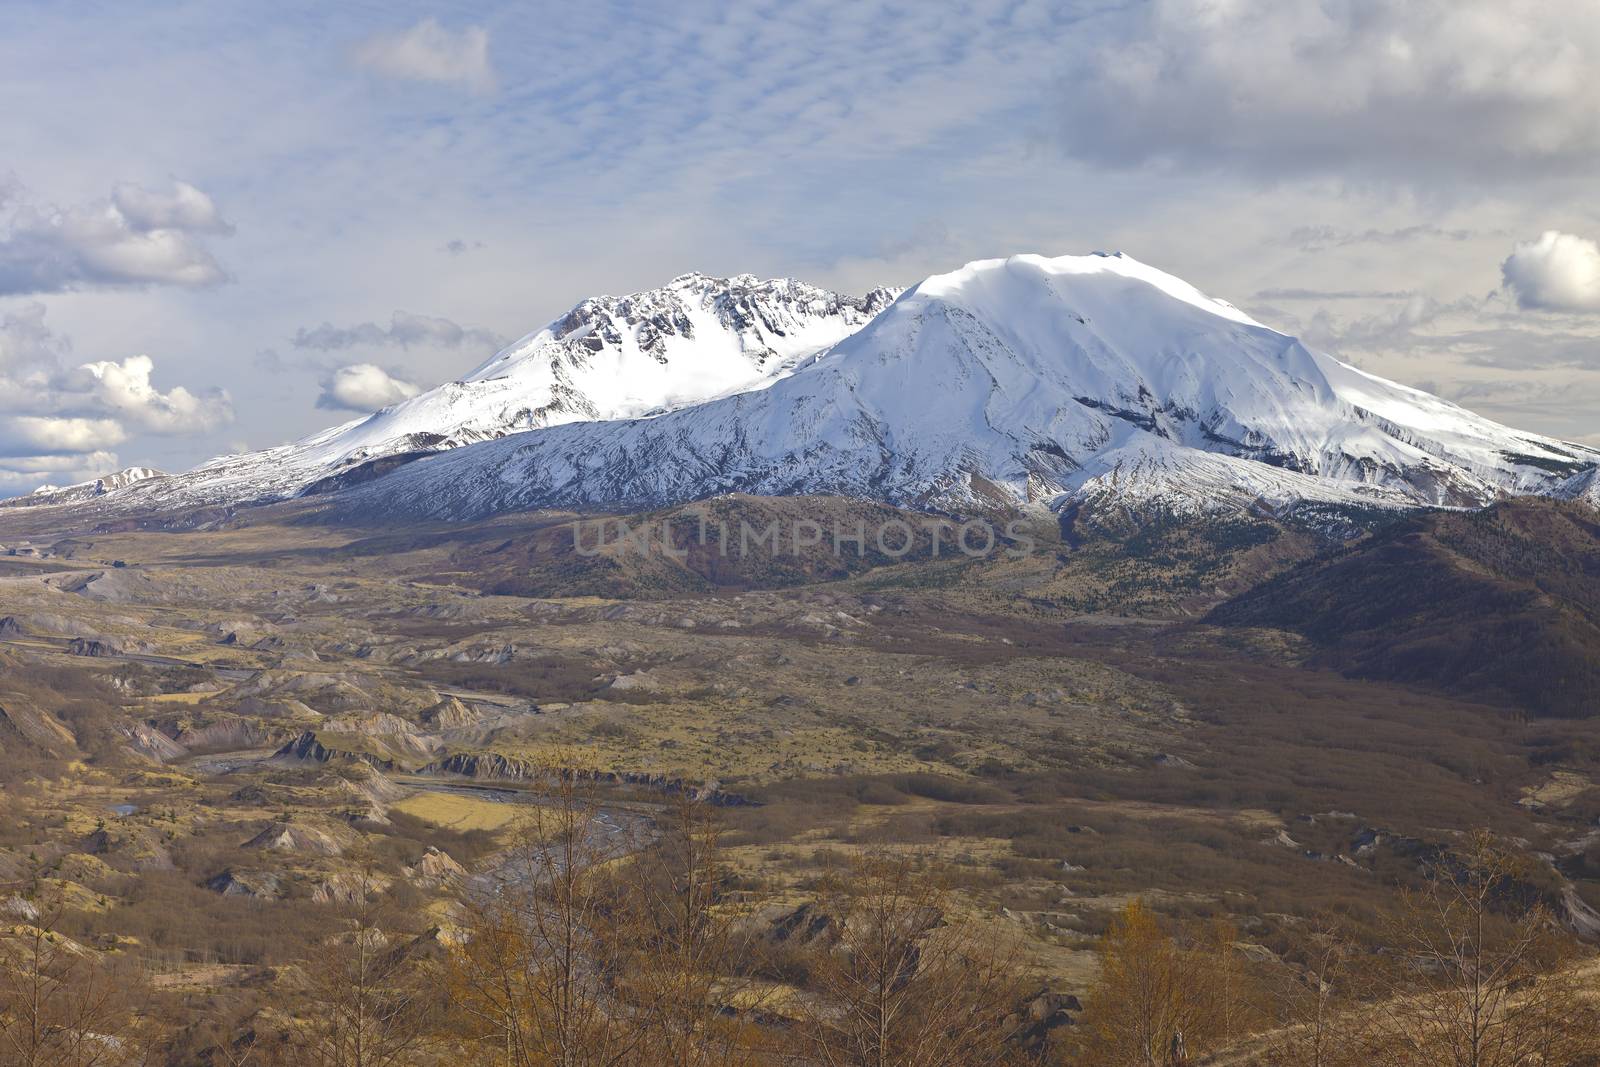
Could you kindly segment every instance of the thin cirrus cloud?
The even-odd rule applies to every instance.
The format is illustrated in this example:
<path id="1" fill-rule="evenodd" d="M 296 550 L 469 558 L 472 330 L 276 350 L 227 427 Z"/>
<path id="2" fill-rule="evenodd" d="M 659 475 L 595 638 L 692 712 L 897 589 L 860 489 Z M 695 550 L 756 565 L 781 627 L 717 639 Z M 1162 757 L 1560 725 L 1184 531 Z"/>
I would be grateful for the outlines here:
<path id="1" fill-rule="evenodd" d="M 1550 229 L 1535 240 L 1519 243 L 1502 264 L 1501 271 L 1505 287 L 1522 309 L 1573 312 L 1600 312 L 1600 245 L 1596 241 Z"/>
<path id="2" fill-rule="evenodd" d="M 13 187 L 0 228 L 0 296 L 51 293 L 87 289 L 159 286 L 204 287 L 229 279 L 202 239 L 233 232 L 209 196 L 189 183 L 176 181 L 170 190 L 151 190 L 129 184 L 118 185 L 106 200 L 69 208 L 33 203 Z"/>
<path id="3" fill-rule="evenodd" d="M 325 322 L 316 327 L 299 329 L 290 341 L 296 348 L 333 351 L 357 347 L 399 347 L 428 346 L 456 349 L 464 346 L 497 349 L 505 345 L 505 338 L 487 329 L 463 326 L 447 318 L 421 315 L 397 310 L 386 327 L 370 321 L 342 328 Z"/>
<path id="4" fill-rule="evenodd" d="M 489 34 L 484 28 L 472 25 L 453 31 L 429 17 L 402 31 L 381 33 L 368 38 L 356 49 L 355 58 L 360 65 L 390 78 L 455 86 L 479 93 L 488 93 L 495 87 L 495 76 L 489 53 Z"/>
<path id="5" fill-rule="evenodd" d="M 336 410 L 367 412 L 376 410 L 418 395 L 420 387 L 369 362 L 341 367 L 323 381 L 321 393 L 316 402 L 318 408 Z"/>
<path id="6" fill-rule="evenodd" d="M 1155 0 L 1109 13 L 1075 56 L 1058 94 L 1062 142 L 1069 154 L 1094 162 L 1133 165 L 1155 161 L 1250 171 L 1272 177 L 1321 172 L 1345 176 L 1364 173 L 1406 181 L 1458 176 L 1468 167 L 1475 178 L 1522 179 L 1534 164 L 1546 172 L 1581 173 L 1600 157 L 1600 27 L 1591 0 L 1415 0 L 1400 5 L 1353 0 L 1290 4 L 1277 0 Z"/>

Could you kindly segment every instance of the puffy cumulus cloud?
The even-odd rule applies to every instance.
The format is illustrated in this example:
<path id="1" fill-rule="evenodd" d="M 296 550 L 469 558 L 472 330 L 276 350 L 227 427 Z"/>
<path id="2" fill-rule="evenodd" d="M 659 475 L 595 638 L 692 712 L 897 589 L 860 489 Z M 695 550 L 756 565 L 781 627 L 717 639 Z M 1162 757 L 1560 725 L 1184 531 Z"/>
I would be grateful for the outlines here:
<path id="1" fill-rule="evenodd" d="M 394 376 L 376 365 L 364 363 L 340 368 L 324 381 L 317 402 L 318 408 L 367 412 L 376 410 L 417 395 L 421 391 L 417 385 Z"/>
<path id="2" fill-rule="evenodd" d="M 48 328 L 43 305 L 29 302 L 0 316 L 0 496 L 31 489 L 42 482 L 68 484 L 89 479 L 116 468 L 117 456 L 109 450 L 128 441 L 134 432 L 164 435 L 201 435 L 233 420 L 234 412 L 227 393 L 220 390 L 194 392 L 179 385 L 162 392 L 152 381 L 156 366 L 149 356 L 73 364 L 63 358 L 72 350 L 68 341 Z"/>
<path id="3" fill-rule="evenodd" d="M 507 340 L 492 331 L 474 327 L 465 327 L 445 318 L 427 316 L 395 310 L 387 327 L 368 322 L 346 327 L 338 327 L 326 322 L 317 327 L 299 329 L 291 340 L 295 347 L 331 351 L 363 346 L 374 347 L 395 347 L 430 346 L 449 348 L 469 346 L 497 349 L 504 346 Z"/>
<path id="4" fill-rule="evenodd" d="M 9 213 L 0 223 L 0 295 L 55 292 L 83 289 L 161 285 L 195 287 L 219 284 L 229 277 L 200 238 L 232 232 L 209 197 L 191 185 L 177 181 L 170 191 L 148 190 L 132 185 L 119 185 L 108 200 L 67 209 L 32 203 L 15 190 L 3 205 Z"/>
<path id="5" fill-rule="evenodd" d="M 1180 166 L 1238 167 L 1271 176 L 1301 173 L 1370 174 L 1406 181 L 1447 176 L 1464 181 L 1494 176 L 1522 180 L 1531 168 L 1580 174 L 1600 157 L 1600 8 L 1588 0 L 1169 0 L 1154 0 L 1102 15 L 1071 56 L 1060 94 L 1062 144 L 1069 155 L 1124 166 L 1162 160 Z"/>
<path id="6" fill-rule="evenodd" d="M 455 32 L 428 18 L 403 31 L 377 34 L 363 42 L 356 51 L 356 61 L 369 69 L 391 78 L 455 85 L 480 93 L 492 92 L 495 79 L 489 52 L 489 34 L 483 27 L 469 26 Z"/>
<path id="7" fill-rule="evenodd" d="M 82 397 L 96 408 L 110 413 L 141 430 L 158 434 L 201 434 L 232 422 L 234 413 L 230 397 L 223 390 L 211 390 L 198 395 L 181 386 L 175 386 L 164 394 L 151 383 L 154 361 L 144 354 L 118 361 L 103 361 L 83 364 L 63 377 L 61 383 L 67 398 Z"/>
<path id="8" fill-rule="evenodd" d="M 1600 312 L 1600 245 L 1593 240 L 1552 230 L 1544 232 L 1538 239 L 1517 244 L 1501 268 L 1505 287 L 1521 308 L 1575 312 Z"/>
<path id="9" fill-rule="evenodd" d="M 171 435 L 206 433 L 233 420 L 232 401 L 225 391 L 213 389 L 196 393 L 180 385 L 163 392 L 152 383 L 156 363 L 147 355 L 65 365 L 61 359 L 71 350 L 67 339 L 54 333 L 45 322 L 45 306 L 30 302 L 0 318 L 0 411 L 28 415 L 113 421 L 146 432 Z"/>

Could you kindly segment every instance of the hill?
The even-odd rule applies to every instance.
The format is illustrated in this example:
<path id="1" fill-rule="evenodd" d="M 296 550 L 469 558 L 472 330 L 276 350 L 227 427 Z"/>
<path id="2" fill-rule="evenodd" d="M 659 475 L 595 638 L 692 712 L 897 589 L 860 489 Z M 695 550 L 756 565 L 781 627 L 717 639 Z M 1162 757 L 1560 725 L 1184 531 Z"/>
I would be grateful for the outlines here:
<path id="1" fill-rule="evenodd" d="M 1401 521 L 1344 550 L 1312 560 L 1214 609 L 1209 619 L 1223 625 L 1273 628 L 1298 632 L 1316 642 L 1315 662 L 1359 676 L 1422 684 L 1507 705 L 1541 716 L 1584 717 L 1600 714 L 1600 514 L 1580 503 L 1524 499 L 1503 502 L 1477 512 L 1429 512 Z"/>

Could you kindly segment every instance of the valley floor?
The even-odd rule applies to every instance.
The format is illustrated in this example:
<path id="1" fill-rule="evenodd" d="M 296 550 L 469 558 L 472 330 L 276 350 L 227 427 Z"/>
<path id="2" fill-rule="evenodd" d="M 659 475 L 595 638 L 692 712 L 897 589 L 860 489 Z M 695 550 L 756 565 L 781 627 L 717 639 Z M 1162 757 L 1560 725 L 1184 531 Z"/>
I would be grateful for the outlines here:
<path id="1" fill-rule="evenodd" d="M 551 528 L 544 516 L 404 533 L 323 526 L 292 509 L 220 530 L 77 532 L 42 559 L 6 558 L 0 576 L 0 880 L 12 889 L 11 920 L 26 925 L 35 897 L 61 902 L 60 932 L 104 958 L 141 967 L 173 1003 L 245 1005 L 319 951 L 378 887 L 435 938 L 466 927 L 474 886 L 491 885 L 563 783 L 580 783 L 587 799 L 581 847 L 611 866 L 662 849 L 686 798 L 714 811 L 722 876 L 765 939 L 823 906 L 829 879 L 897 854 L 938 870 L 944 918 L 1014 941 L 1009 975 L 1052 999 L 1029 1048 L 1057 1051 L 1102 977 L 1108 937 L 1138 900 L 1176 932 L 1226 923 L 1230 954 L 1264 984 L 1304 980 L 1330 918 L 1357 952 L 1382 943 L 1386 923 L 1440 857 L 1483 828 L 1524 856 L 1515 892 L 1542 903 L 1571 934 L 1600 935 L 1600 719 L 1544 719 L 1433 687 L 1350 677 L 1320 665 L 1316 646 L 1290 629 L 1208 623 L 1205 609 L 1315 554 L 1304 535 L 1281 531 L 1197 546 L 1187 534 L 1136 554 L 1122 540 L 1058 545 L 1027 559 L 916 561 L 835 574 L 741 575 L 737 585 L 612 559 L 590 564 L 561 556 L 530 568 L 517 547 Z M 793 993 L 811 988 L 797 964 L 762 978 Z"/>

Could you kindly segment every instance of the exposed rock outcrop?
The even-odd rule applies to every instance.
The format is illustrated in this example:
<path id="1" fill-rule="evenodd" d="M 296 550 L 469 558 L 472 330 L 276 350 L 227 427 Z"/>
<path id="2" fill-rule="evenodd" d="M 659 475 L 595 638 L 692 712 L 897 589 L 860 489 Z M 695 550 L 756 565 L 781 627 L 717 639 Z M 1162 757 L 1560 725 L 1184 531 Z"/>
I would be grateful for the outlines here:
<path id="1" fill-rule="evenodd" d="M 453 888 L 466 878 L 468 871 L 445 852 L 430 846 L 416 864 L 406 870 L 408 878 L 419 888 L 438 890 Z"/>
<path id="2" fill-rule="evenodd" d="M 243 871 L 228 869 L 208 880 L 206 886 L 213 891 L 229 897 L 247 897 L 257 899 L 277 899 L 283 895 L 283 880 L 277 873 L 260 871 Z"/>
<path id="3" fill-rule="evenodd" d="M 328 856 L 341 856 L 356 840 L 348 830 L 318 827 L 298 822 L 280 822 L 270 826 L 243 844 L 243 848 Z"/>

